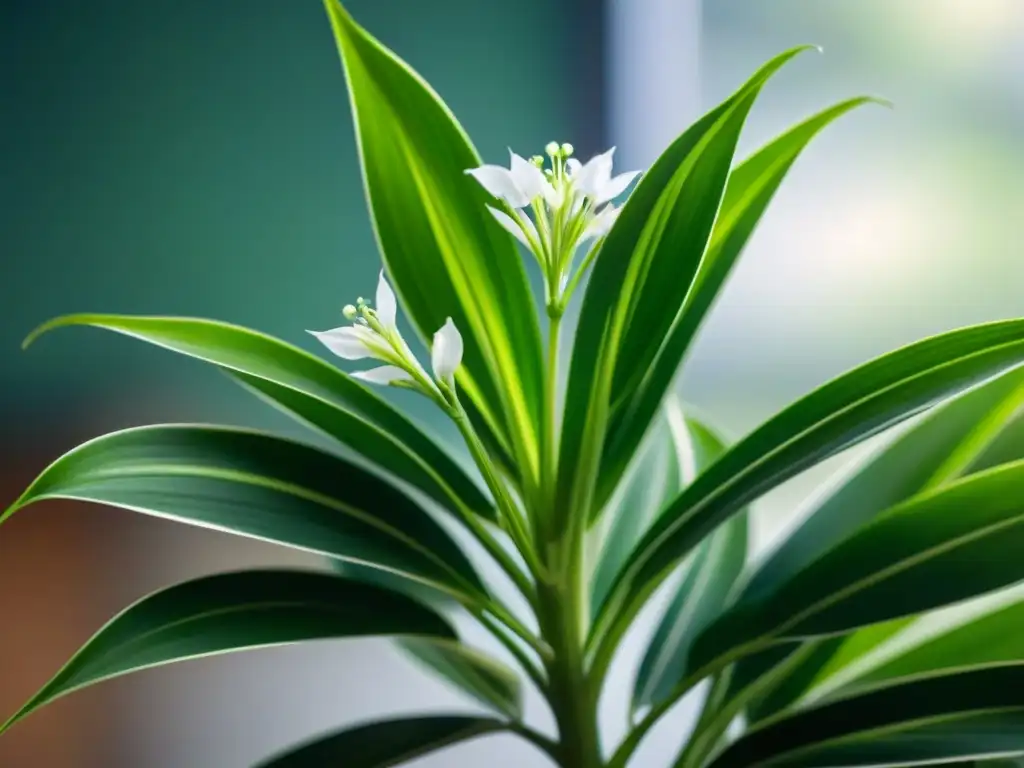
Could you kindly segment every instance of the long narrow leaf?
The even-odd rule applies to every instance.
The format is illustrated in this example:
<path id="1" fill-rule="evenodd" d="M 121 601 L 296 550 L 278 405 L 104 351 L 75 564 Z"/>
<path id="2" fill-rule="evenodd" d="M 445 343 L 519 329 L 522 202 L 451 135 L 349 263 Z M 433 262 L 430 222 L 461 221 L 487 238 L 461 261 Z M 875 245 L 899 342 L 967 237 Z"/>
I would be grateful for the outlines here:
<path id="1" fill-rule="evenodd" d="M 876 100 L 862 97 L 843 102 L 821 112 L 777 138 L 737 167 L 729 176 L 720 210 L 705 253 L 684 302 L 655 358 L 644 370 L 642 381 L 613 394 L 613 401 L 619 405 L 612 418 L 600 472 L 603 484 L 598 493 L 598 504 L 611 492 L 612 483 L 637 447 L 673 380 L 691 343 L 757 225 L 791 167 L 803 150 L 820 131 L 836 119 L 857 107 Z"/>
<path id="2" fill-rule="evenodd" d="M 965 757 L 999 756 L 1024 751 L 1024 664 L 1007 664 L 960 672 L 943 673 L 885 685 L 768 721 L 755 727 L 727 748 L 711 763 L 708 768 L 744 768 L 748 766 L 821 766 L 899 764 L 947 761 Z"/>
<path id="3" fill-rule="evenodd" d="M 1024 461 L 973 476 L 895 507 L 798 573 L 773 594 L 758 602 L 738 603 L 695 643 L 694 663 L 699 665 L 763 638 L 781 640 L 842 633 L 858 627 L 913 614 L 970 598 L 1024 580 L 1024 561 L 1018 556 L 1024 543 Z"/>
<path id="4" fill-rule="evenodd" d="M 669 698 L 678 684 L 686 678 L 690 671 L 688 664 L 690 649 L 694 640 L 725 608 L 734 585 L 744 568 L 747 553 L 748 523 L 747 513 L 735 516 L 711 536 L 697 551 L 695 560 L 673 598 L 647 648 L 635 683 L 632 704 L 634 710 L 659 704 Z M 687 429 L 695 450 L 697 474 L 717 459 L 726 448 L 720 436 L 692 418 L 681 424 L 682 413 L 676 413 L 674 423 L 677 436 L 680 429 Z"/>
<path id="5" fill-rule="evenodd" d="M 65 667 L 0 728 L 0 732 L 55 699 L 98 682 L 146 668 L 199 657 L 309 640 L 380 635 L 407 635 L 449 639 L 455 636 L 452 629 L 441 616 L 405 596 L 381 588 L 322 573 L 272 570 L 222 574 L 186 582 L 145 597 L 109 622 L 67 663 Z"/>
<path id="6" fill-rule="evenodd" d="M 386 470 L 416 486 L 446 506 L 458 503 L 490 519 L 495 519 L 494 507 L 455 461 L 410 420 L 370 390 L 331 365 L 299 349 L 267 335 L 241 327 L 205 319 L 82 314 L 56 318 L 36 329 L 25 342 L 26 346 L 47 331 L 65 326 L 86 325 L 114 331 L 219 366 L 278 406 L 340 442 L 354 448 Z"/>
<path id="7" fill-rule="evenodd" d="M 542 349 L 536 310 L 522 262 L 512 238 L 487 212 L 487 194 L 464 172 L 482 163 L 465 133 L 436 93 L 406 64 L 354 22 L 337 0 L 325 0 L 346 74 L 355 122 L 367 194 L 382 254 L 396 288 L 419 331 L 429 338 L 451 316 L 467 342 L 458 382 L 480 414 L 479 425 L 488 427 L 493 442 L 510 446 L 520 463 L 519 470 L 528 477 L 537 474 L 537 430 L 542 392 Z"/>
<path id="8" fill-rule="evenodd" d="M 618 633 L 621 624 L 632 616 L 673 568 L 708 534 L 743 505 L 818 462 L 969 387 L 1017 365 L 1024 359 L 1024 320 L 1012 320 L 971 327 L 932 337 L 881 357 L 831 381 L 778 414 L 734 446 L 692 485 L 685 489 L 642 540 L 621 572 L 590 637 L 597 642 L 614 624 Z"/>
<path id="9" fill-rule="evenodd" d="M 315 739 L 308 743 L 259 764 L 258 768 L 326 768 L 330 766 L 349 768 L 389 768 L 442 749 L 448 746 L 502 730 L 505 726 L 499 721 L 488 718 L 463 716 L 426 715 L 368 723 Z"/>
<path id="10" fill-rule="evenodd" d="M 792 534 L 764 560 L 744 588 L 741 601 L 761 598 L 818 556 L 882 512 L 924 490 L 946 484 L 972 468 L 1012 420 L 1024 397 L 1024 371 L 1018 370 L 1008 372 L 941 405 L 887 445 L 837 487 L 828 492 Z M 848 638 L 811 641 L 817 648 L 765 697 L 747 710 L 748 718 L 754 721 L 767 717 L 799 699 L 811 685 L 869 652 L 906 627 L 910 619 L 901 619 L 861 629 Z M 751 660 L 741 661 L 733 679 L 743 680 L 753 668 Z"/>
<path id="11" fill-rule="evenodd" d="M 517 675 L 504 664 L 485 654 L 460 643 L 413 640 L 397 640 L 397 645 L 431 673 L 440 677 L 486 706 L 507 717 L 518 720 L 523 716 L 522 686 Z"/>
<path id="12" fill-rule="evenodd" d="M 0 520 L 33 503 L 48 498 L 70 498 L 114 505 L 199 526 L 218 529 L 402 573 L 467 599 L 478 599 L 485 591 L 466 556 L 441 526 L 404 494 L 361 468 L 312 447 L 260 433 L 234 429 L 177 425 L 137 428 L 114 433 L 86 443 L 57 460 L 41 474 Z"/>
<path id="13" fill-rule="evenodd" d="M 560 453 L 557 508 L 586 514 L 591 508 L 610 411 L 616 393 L 634 385 L 634 377 L 648 369 L 697 272 L 719 208 L 739 134 L 756 97 L 769 77 L 803 49 L 796 49 L 776 57 L 755 74 L 739 91 L 688 129 L 661 155 L 633 192 L 599 252 L 586 293 L 573 348 Z M 619 477 L 604 479 L 615 486 Z"/>

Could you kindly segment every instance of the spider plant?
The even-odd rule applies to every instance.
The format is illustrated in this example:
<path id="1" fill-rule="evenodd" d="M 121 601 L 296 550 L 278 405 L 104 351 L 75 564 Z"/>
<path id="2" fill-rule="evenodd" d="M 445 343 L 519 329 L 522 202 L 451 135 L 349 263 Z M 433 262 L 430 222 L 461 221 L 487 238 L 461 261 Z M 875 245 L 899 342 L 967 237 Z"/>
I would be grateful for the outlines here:
<path id="1" fill-rule="evenodd" d="M 927 338 L 855 368 L 800 399 L 735 443 L 679 399 L 675 378 L 702 323 L 789 168 L 820 129 L 871 99 L 851 98 L 807 119 L 740 162 L 734 156 L 743 124 L 766 82 L 804 48 L 782 53 L 677 138 L 642 176 L 612 173 L 612 151 L 581 162 L 570 145 L 553 141 L 540 156 L 510 158 L 509 167 L 483 164 L 456 119 L 421 77 L 353 21 L 337 0 L 326 3 L 348 81 L 369 207 L 384 264 L 373 300 L 352 297 L 341 327 L 313 333 L 337 357 L 381 363 L 354 373 L 260 332 L 205 319 L 77 314 L 51 320 L 28 338 L 65 326 L 101 327 L 204 361 L 346 450 L 331 451 L 265 433 L 224 426 L 160 425 L 123 430 L 85 442 L 48 466 L 0 519 L 44 499 L 68 498 L 116 506 L 313 552 L 331 566 L 318 570 L 250 570 L 195 579 L 148 595 L 112 619 L 1 729 L 6 729 L 54 699 L 114 676 L 190 658 L 299 641 L 384 636 L 481 705 L 466 714 L 413 713 L 331 732 L 262 763 L 269 768 L 390 766 L 484 734 L 512 731 L 563 768 L 624 768 L 650 730 L 687 694 L 702 691 L 700 712 L 680 753 L 665 762 L 678 767 L 845 766 L 970 761 L 1024 754 L 1024 592 L 1024 465 L 1016 416 L 1024 397 L 1024 320 L 993 322 Z M 757 498 L 806 469 L 904 421 L 894 436 L 818 498 L 789 537 L 754 562 L 748 555 L 748 508 Z M 625 635 L 654 594 L 668 596 L 630 691 L 605 691 L 608 673 Z M 459 460 L 378 392 L 395 386 L 421 394 L 457 426 L 469 460 Z M 597 715 L 602 693 L 631 699 L 624 739 L 601 738 Z M 523 716 L 523 688 L 538 690 L 555 724 L 543 729 Z M 477 622 L 496 640 L 484 649 L 459 640 L 464 622 Z M 534 296 L 524 263 L 535 260 L 544 291 Z M 576 302 L 579 320 L 570 334 L 562 316 Z"/>

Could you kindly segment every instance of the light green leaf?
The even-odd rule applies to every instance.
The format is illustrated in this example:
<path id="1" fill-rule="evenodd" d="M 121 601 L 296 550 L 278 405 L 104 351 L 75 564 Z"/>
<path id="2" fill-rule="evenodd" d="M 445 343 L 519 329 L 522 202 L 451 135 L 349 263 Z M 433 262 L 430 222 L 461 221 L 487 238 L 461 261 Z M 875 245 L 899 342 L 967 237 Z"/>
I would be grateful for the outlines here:
<path id="1" fill-rule="evenodd" d="M 330 766 L 349 768 L 389 768 L 455 744 L 502 730 L 506 727 L 499 721 L 488 718 L 461 716 L 433 716 L 425 715 L 369 723 L 317 738 L 306 744 L 259 764 L 256 768 L 326 768 Z"/>
<path id="2" fill-rule="evenodd" d="M 405 596 L 377 587 L 317 572 L 260 570 L 216 575 L 182 583 L 143 598 L 109 622 L 30 700 L 0 728 L 1 732 L 34 711 L 64 695 L 102 681 L 139 670 L 199 657 L 310 640 L 379 635 L 407 635 L 449 639 L 455 636 L 451 627 L 436 613 Z"/>
<path id="3" fill-rule="evenodd" d="M 936 491 L 913 498 L 887 512 L 799 572 L 774 593 L 757 602 L 739 602 L 695 643 L 694 664 L 700 665 L 766 639 L 785 640 L 833 634 L 955 603 L 1024 580 L 1024 561 L 1018 556 L 1024 543 L 1024 461 L 974 475 Z"/>
<path id="4" fill-rule="evenodd" d="M 616 395 L 635 385 L 635 378 L 649 368 L 678 310 L 682 307 L 708 241 L 722 197 L 739 134 L 750 108 L 767 79 L 802 49 L 796 49 L 773 59 L 753 76 L 739 91 L 684 132 L 659 158 L 633 191 L 597 256 L 585 296 L 573 348 L 560 449 L 557 509 L 591 511 L 607 427 Z M 616 476 L 602 479 L 612 487 L 617 484 L 624 465 Z"/>
<path id="5" fill-rule="evenodd" d="M 688 663 L 690 648 L 696 636 L 719 615 L 727 604 L 734 585 L 744 568 L 747 553 L 748 515 L 744 513 L 735 516 L 705 541 L 698 549 L 681 585 L 676 592 L 645 652 L 634 687 L 632 705 L 634 710 L 659 704 L 671 698 L 675 689 L 691 671 Z M 691 418 L 681 425 L 682 412 L 674 413 L 669 402 L 669 417 L 674 420 L 677 438 L 686 438 L 678 432 L 685 428 L 694 447 L 695 467 L 697 475 L 718 458 L 725 449 L 723 440 L 703 424 Z"/>
<path id="6" fill-rule="evenodd" d="M 219 366 L 277 406 L 363 454 L 368 459 L 415 486 L 450 509 L 460 505 L 493 520 L 497 517 L 493 505 L 458 464 L 417 426 L 379 396 L 333 366 L 297 348 L 259 332 L 220 322 L 193 318 L 124 316 L 84 314 L 56 318 L 35 330 L 26 341 L 26 346 L 48 330 L 67 326 L 86 325 L 111 330 Z"/>
<path id="7" fill-rule="evenodd" d="M 481 703 L 514 720 L 521 719 L 523 714 L 522 688 L 519 677 L 504 664 L 481 652 L 460 643 L 416 640 L 398 640 L 396 644 L 432 673 L 447 681 Z"/>
<path id="8" fill-rule="evenodd" d="M 940 762 L 970 757 L 1003 756 L 1024 751 L 1024 664 L 1008 664 L 964 671 L 952 671 L 885 685 L 765 721 L 728 746 L 709 764 L 709 768 L 783 767 L 846 766 Z"/>
<path id="9" fill-rule="evenodd" d="M 645 369 L 639 369 L 627 387 L 612 394 L 616 409 L 611 420 L 600 472 L 603 483 L 596 496 L 600 504 L 611 493 L 613 482 L 635 451 L 670 386 L 696 334 L 752 234 L 789 170 L 806 146 L 825 126 L 857 107 L 877 100 L 861 97 L 843 102 L 821 112 L 777 138 L 738 166 L 729 176 L 720 210 L 698 270 L 688 291 L 685 300 L 654 359 Z"/>
<path id="10" fill-rule="evenodd" d="M 833 380 L 790 406 L 735 445 L 676 499 L 640 542 L 618 576 L 613 591 L 591 633 L 592 642 L 598 642 L 611 629 L 617 637 L 653 591 L 702 539 L 741 507 L 810 466 L 977 383 L 1018 365 L 1024 358 L 1024 320 L 1012 320 L 971 327 L 935 336 L 883 356 Z"/>
<path id="11" fill-rule="evenodd" d="M 616 574 L 632 549 L 667 501 L 675 497 L 686 482 L 691 482 L 695 473 L 693 447 L 683 423 L 681 442 L 670 427 L 667 415 L 669 407 L 678 408 L 678 403 L 673 399 L 666 404 L 665 413 L 653 431 L 626 480 L 609 503 L 609 507 L 603 514 L 603 518 L 609 525 L 608 531 L 603 535 L 598 562 L 592 581 L 591 596 L 591 613 L 596 614 L 607 595 Z"/>
<path id="12" fill-rule="evenodd" d="M 808 697 L 817 700 L 833 692 L 885 681 L 949 669 L 960 669 L 1002 662 L 1024 661 L 1024 590 L 1016 588 L 929 614 L 901 627 L 887 638 L 859 655 L 844 659 L 838 653 L 834 664 L 824 668 L 810 687 Z"/>
<path id="13" fill-rule="evenodd" d="M 465 555 L 440 525 L 406 496 L 381 479 L 337 457 L 314 448 L 261 433 L 229 428 L 174 425 L 131 429 L 96 438 L 66 454 L 48 467 L 2 517 L 1 521 L 19 509 L 43 499 L 68 498 L 110 504 L 144 513 L 269 541 L 396 572 L 420 580 L 468 601 L 486 600 L 484 588 Z"/>
<path id="14" fill-rule="evenodd" d="M 535 304 L 516 244 L 487 211 L 488 195 L 465 171 L 482 163 L 462 128 L 434 91 L 407 65 L 355 23 L 337 0 L 325 0 L 345 69 L 354 114 L 366 189 L 382 254 L 397 291 L 417 328 L 429 339 L 451 316 L 465 339 L 465 352 L 458 380 L 494 444 L 509 447 L 518 461 L 518 470 L 528 478 L 536 476 L 538 466 L 537 435 L 542 389 L 543 356 Z"/>
<path id="15" fill-rule="evenodd" d="M 409 655 L 428 670 L 472 698 L 513 719 L 520 719 L 522 715 L 522 688 L 519 676 L 505 664 L 468 646 L 457 643 L 426 643 L 408 640 L 399 640 L 395 643 L 401 651 Z M 375 584 L 394 591 L 401 592 L 443 614 L 453 608 L 451 596 L 430 586 L 387 571 L 341 560 L 331 560 L 332 569 L 346 577 Z"/>

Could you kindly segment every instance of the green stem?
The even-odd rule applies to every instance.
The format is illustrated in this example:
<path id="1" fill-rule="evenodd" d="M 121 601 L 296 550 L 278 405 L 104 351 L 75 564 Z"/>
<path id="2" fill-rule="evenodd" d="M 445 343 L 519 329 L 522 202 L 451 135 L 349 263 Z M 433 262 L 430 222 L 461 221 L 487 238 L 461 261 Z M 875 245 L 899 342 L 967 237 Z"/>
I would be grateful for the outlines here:
<path id="1" fill-rule="evenodd" d="M 465 510 L 463 516 L 464 522 L 476 539 L 497 563 L 522 594 L 532 608 L 536 609 L 537 599 L 536 587 L 522 571 L 510 555 L 475 516 L 471 510 Z"/>
<path id="2" fill-rule="evenodd" d="M 539 594 L 539 615 L 543 635 L 553 649 L 553 659 L 548 665 L 548 696 L 559 730 L 560 764 L 565 768 L 601 768 L 602 763 L 597 725 L 597 698 L 599 691 L 586 671 L 583 649 L 582 605 L 586 598 L 582 565 L 576 557 L 570 557 L 556 571 L 559 577 L 554 585 L 542 585 Z"/>
<path id="3" fill-rule="evenodd" d="M 537 559 L 529 534 L 524 526 L 522 517 L 492 463 L 486 450 L 471 424 L 468 416 L 457 399 L 453 397 L 454 403 L 450 408 L 450 414 L 460 431 L 497 504 L 507 531 L 512 538 L 534 577 L 539 579 L 545 571 Z"/>

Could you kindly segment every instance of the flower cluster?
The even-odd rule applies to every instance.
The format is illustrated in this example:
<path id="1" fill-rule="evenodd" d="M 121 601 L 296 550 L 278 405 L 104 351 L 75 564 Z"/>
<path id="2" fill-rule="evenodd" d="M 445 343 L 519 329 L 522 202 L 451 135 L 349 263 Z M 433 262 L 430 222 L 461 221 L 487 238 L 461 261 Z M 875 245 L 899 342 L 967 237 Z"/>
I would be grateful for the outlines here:
<path id="1" fill-rule="evenodd" d="M 415 389 L 444 404 L 450 404 L 454 396 L 454 375 L 461 362 L 463 351 L 463 340 L 451 318 L 434 334 L 431 352 L 434 379 L 428 375 L 408 346 L 397 327 L 397 298 L 381 271 L 373 309 L 361 296 L 354 305 L 344 306 L 343 315 L 353 324 L 322 332 L 309 331 L 333 353 L 346 360 L 373 359 L 386 363 L 382 366 L 351 374 L 356 378 L 376 384 L 400 386 Z"/>
<path id="2" fill-rule="evenodd" d="M 572 145 L 552 142 L 545 148 L 552 164 L 546 169 L 543 156 L 535 156 L 528 160 L 510 151 L 510 168 L 489 165 L 467 170 L 489 193 L 505 203 L 505 211 L 488 205 L 491 214 L 535 256 L 545 276 L 549 311 L 561 312 L 568 297 L 567 286 L 576 249 L 591 241 L 591 250 L 581 263 L 578 272 L 584 271 L 593 255 L 598 242 L 609 232 L 620 210 L 611 201 L 623 193 L 639 172 L 628 172 L 612 177 L 613 148 L 583 164 L 572 157 Z"/>

